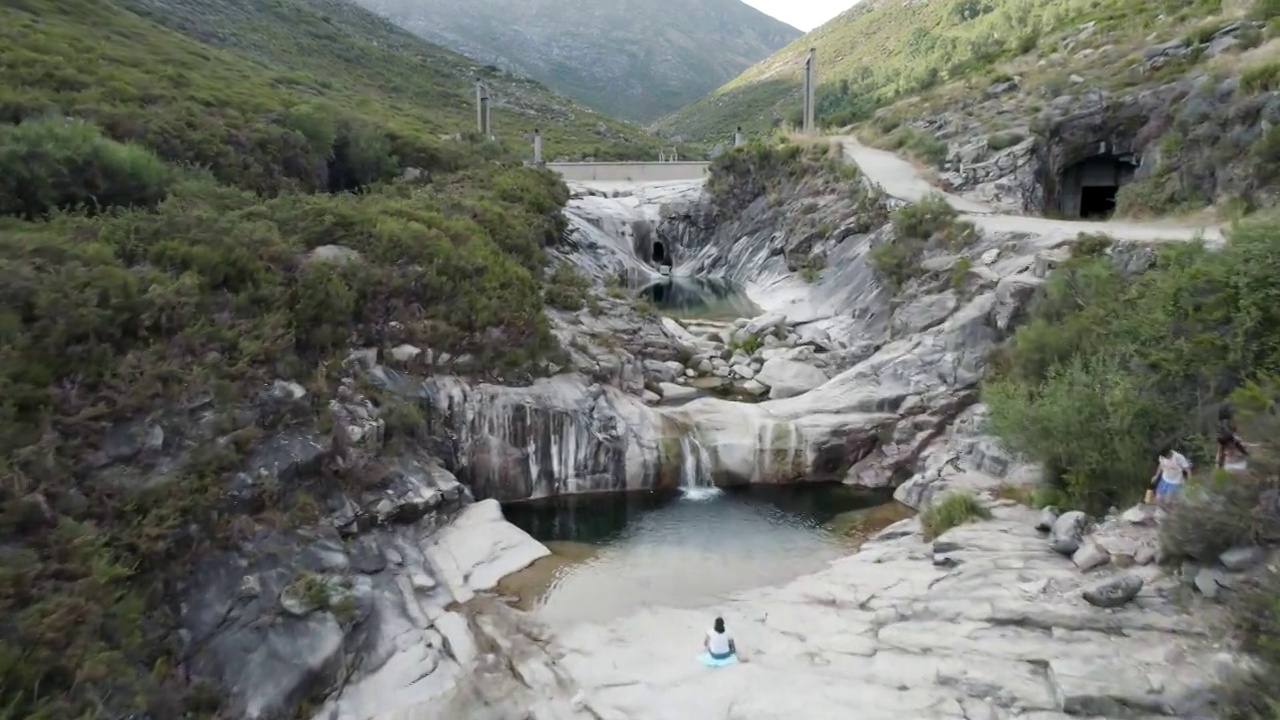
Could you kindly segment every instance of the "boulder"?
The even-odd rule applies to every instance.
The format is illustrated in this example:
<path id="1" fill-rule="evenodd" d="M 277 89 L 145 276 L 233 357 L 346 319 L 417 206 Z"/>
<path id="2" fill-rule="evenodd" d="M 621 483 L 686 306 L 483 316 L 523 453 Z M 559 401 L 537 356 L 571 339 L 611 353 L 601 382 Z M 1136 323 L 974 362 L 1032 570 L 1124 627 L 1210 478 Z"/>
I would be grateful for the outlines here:
<path id="1" fill-rule="evenodd" d="M 527 567 L 535 561 L 550 554 L 547 548 L 519 528 L 506 522 L 497 500 L 486 499 L 468 506 L 445 528 L 434 537 L 425 554 L 456 601 L 462 603 L 469 601 L 475 593 L 493 589 L 503 577 Z"/>
<path id="2" fill-rule="evenodd" d="M 822 371 L 808 364 L 780 357 L 775 357 L 764 362 L 756 379 L 769 387 L 771 399 L 787 398 L 802 394 L 827 382 L 828 378 Z"/>
<path id="3" fill-rule="evenodd" d="M 1088 571 L 1106 564 L 1111 560 L 1110 553 L 1103 547 L 1093 540 L 1086 540 L 1079 547 L 1072 556 L 1073 563 L 1082 571 Z"/>
<path id="4" fill-rule="evenodd" d="M 1084 532 L 1088 522 L 1088 516 L 1080 511 L 1068 511 L 1055 520 L 1050 531 L 1049 543 L 1051 548 L 1055 551 L 1065 555 L 1072 555 L 1079 549 L 1083 541 Z"/>
<path id="5" fill-rule="evenodd" d="M 778 313 L 765 313 L 749 321 L 743 328 L 748 335 L 753 336 L 759 336 L 767 334 L 771 334 L 786 324 L 786 316 Z"/>
<path id="6" fill-rule="evenodd" d="M 1231 571 L 1242 571 L 1247 570 L 1263 562 L 1266 558 L 1266 552 L 1259 547 L 1238 547 L 1227 550 L 1219 556 L 1219 560 L 1224 567 Z"/>
<path id="7" fill-rule="evenodd" d="M 1092 605 L 1102 608 L 1115 608 L 1126 604 L 1134 599 L 1142 589 L 1144 585 L 1143 579 L 1136 575 L 1128 574 L 1107 579 L 1086 588 L 1082 592 L 1083 598 Z"/>
<path id="8" fill-rule="evenodd" d="M 1059 516 L 1059 512 L 1057 508 L 1053 506 L 1048 506 L 1041 509 L 1039 517 L 1035 526 L 1036 530 L 1047 533 L 1051 531 L 1055 523 Z"/>
<path id="9" fill-rule="evenodd" d="M 664 400 L 668 402 L 690 400 L 698 395 L 698 390 L 694 387 L 678 385 L 673 383 L 661 382 L 658 386 Z"/>

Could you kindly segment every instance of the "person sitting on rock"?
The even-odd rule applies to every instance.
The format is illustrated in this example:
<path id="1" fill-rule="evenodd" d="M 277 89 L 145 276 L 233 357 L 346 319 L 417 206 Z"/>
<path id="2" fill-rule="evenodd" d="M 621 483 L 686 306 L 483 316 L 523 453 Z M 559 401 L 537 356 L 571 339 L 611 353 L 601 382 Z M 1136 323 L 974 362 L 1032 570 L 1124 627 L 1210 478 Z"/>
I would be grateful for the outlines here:
<path id="1" fill-rule="evenodd" d="M 1238 435 L 1229 406 L 1224 406 L 1219 413 L 1219 418 L 1217 438 L 1217 464 L 1218 468 L 1230 471 L 1242 471 L 1247 469 L 1249 453 Z"/>
<path id="2" fill-rule="evenodd" d="M 717 617 L 714 622 L 712 629 L 708 631 L 704 640 L 704 647 L 712 659 L 719 661 L 726 660 L 736 655 L 736 647 L 734 639 L 727 631 L 723 618 Z"/>
<path id="3" fill-rule="evenodd" d="M 1191 470 L 1191 465 L 1187 458 L 1169 446 L 1164 446 L 1158 456 L 1158 463 L 1156 472 L 1151 481 L 1155 488 L 1155 499 L 1158 506 L 1166 509 L 1177 497 L 1183 489 L 1184 482 Z"/>

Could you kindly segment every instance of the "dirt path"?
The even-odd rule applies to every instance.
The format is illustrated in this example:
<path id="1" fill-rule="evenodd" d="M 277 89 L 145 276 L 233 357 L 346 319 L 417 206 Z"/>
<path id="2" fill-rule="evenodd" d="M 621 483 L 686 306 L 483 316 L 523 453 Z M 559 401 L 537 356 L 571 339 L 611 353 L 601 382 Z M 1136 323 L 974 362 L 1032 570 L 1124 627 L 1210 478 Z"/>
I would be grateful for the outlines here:
<path id="1" fill-rule="evenodd" d="M 915 202 L 932 193 L 940 194 L 967 220 L 984 230 L 994 232 L 1023 232 L 1037 235 L 1052 241 L 1070 239 L 1082 232 L 1103 232 L 1117 239 L 1140 241 L 1187 241 L 1201 235 L 1207 243 L 1218 244 L 1224 242 L 1220 226 L 1184 224 L 1170 221 L 1135 222 L 1117 221 L 1072 221 L 999 213 L 989 206 L 949 193 L 942 192 L 921 175 L 913 165 L 893 153 L 863 145 L 850 135 L 831 138 L 842 143 L 846 159 L 856 164 L 867 178 L 881 186 L 887 194 L 899 200 Z"/>

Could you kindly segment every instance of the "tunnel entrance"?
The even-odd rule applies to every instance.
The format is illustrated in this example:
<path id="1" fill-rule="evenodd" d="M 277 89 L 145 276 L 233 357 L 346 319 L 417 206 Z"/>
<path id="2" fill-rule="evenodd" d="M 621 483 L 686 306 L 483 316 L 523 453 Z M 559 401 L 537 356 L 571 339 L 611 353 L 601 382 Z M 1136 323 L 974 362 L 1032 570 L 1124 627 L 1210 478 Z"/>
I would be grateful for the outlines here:
<path id="1" fill-rule="evenodd" d="M 1080 209 L 1080 217 L 1084 219 L 1107 219 L 1114 213 L 1116 206 L 1116 198 L 1119 186 L 1086 186 L 1081 188 Z"/>
<path id="2" fill-rule="evenodd" d="M 1102 153 L 1087 158 L 1064 169 L 1059 185 L 1061 192 L 1059 209 L 1063 217 L 1096 220 L 1108 219 L 1115 211 L 1118 190 L 1132 180 L 1137 169 L 1137 162 L 1132 154 L 1121 155 Z"/>
<path id="3" fill-rule="evenodd" d="M 665 265 L 670 265 L 671 263 L 668 257 L 664 244 L 659 241 L 654 241 L 652 248 L 652 258 L 654 262 L 660 266 Z"/>

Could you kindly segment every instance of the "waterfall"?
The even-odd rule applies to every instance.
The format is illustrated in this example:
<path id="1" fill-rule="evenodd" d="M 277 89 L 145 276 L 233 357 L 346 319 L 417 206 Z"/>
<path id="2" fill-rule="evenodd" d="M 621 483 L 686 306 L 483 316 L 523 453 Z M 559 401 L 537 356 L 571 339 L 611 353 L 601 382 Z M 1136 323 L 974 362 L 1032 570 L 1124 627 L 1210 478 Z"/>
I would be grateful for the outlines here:
<path id="1" fill-rule="evenodd" d="M 698 439 L 693 429 L 680 435 L 681 462 L 680 487 L 685 497 L 696 500 L 706 499 L 719 495 L 722 491 L 715 486 L 712 478 L 710 458 L 705 448 Z"/>

